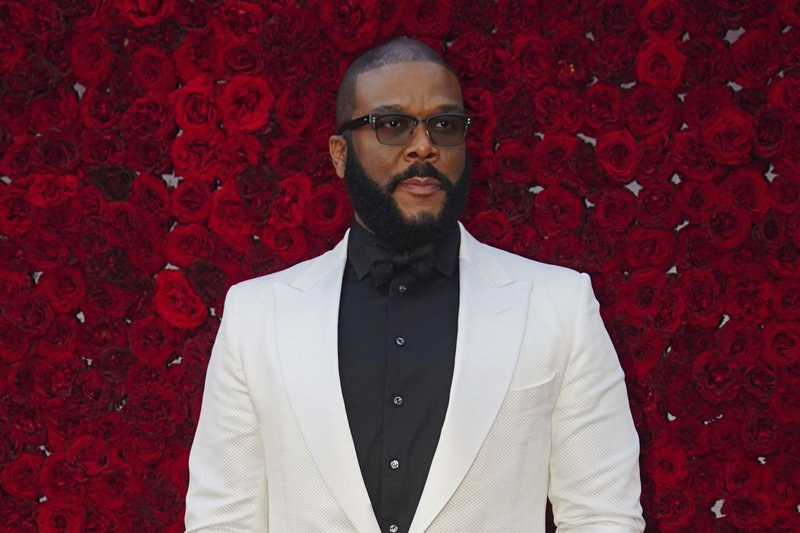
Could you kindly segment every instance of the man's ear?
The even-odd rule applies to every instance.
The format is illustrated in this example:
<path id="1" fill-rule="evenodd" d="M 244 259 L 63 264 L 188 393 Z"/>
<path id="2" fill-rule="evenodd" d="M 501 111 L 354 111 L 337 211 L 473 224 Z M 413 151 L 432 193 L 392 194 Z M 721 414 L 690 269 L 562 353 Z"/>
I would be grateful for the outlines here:
<path id="1" fill-rule="evenodd" d="M 347 151 L 347 145 L 346 141 L 342 135 L 332 135 L 329 139 L 329 150 L 332 162 L 336 173 L 339 178 L 344 178 L 345 174 Z"/>

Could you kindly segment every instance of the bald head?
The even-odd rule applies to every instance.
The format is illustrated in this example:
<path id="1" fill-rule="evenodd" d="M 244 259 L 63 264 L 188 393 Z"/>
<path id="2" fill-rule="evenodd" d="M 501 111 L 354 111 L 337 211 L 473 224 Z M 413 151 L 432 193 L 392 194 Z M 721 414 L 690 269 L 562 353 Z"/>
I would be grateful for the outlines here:
<path id="1" fill-rule="evenodd" d="M 348 68 L 344 75 L 337 94 L 336 107 L 336 125 L 338 129 L 346 122 L 352 119 L 356 103 L 356 80 L 360 74 L 388 65 L 405 62 L 425 62 L 437 64 L 442 66 L 451 72 L 454 72 L 451 66 L 431 47 L 418 41 L 407 38 L 397 38 L 377 47 L 369 50 L 357 58 Z"/>

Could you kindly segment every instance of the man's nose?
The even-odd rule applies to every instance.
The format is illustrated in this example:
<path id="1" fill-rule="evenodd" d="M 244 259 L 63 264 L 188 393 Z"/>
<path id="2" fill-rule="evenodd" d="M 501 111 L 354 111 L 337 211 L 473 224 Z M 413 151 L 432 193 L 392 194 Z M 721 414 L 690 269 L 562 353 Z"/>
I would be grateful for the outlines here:
<path id="1" fill-rule="evenodd" d="M 437 146 L 432 142 L 426 126 L 422 121 L 414 129 L 404 152 L 405 159 L 412 160 L 425 161 L 429 162 L 438 158 L 439 150 Z"/>

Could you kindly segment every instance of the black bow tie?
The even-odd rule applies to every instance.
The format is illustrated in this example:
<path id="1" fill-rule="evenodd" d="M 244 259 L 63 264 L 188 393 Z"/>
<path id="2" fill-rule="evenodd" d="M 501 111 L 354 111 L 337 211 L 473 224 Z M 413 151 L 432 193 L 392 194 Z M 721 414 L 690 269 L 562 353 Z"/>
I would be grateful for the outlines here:
<path id="1" fill-rule="evenodd" d="M 375 287 L 379 287 L 389 282 L 397 271 L 406 269 L 420 279 L 429 279 L 435 259 L 435 244 L 424 245 L 407 251 L 392 250 L 376 244 L 366 245 L 365 255 L 370 264 L 370 273 L 373 278 Z"/>

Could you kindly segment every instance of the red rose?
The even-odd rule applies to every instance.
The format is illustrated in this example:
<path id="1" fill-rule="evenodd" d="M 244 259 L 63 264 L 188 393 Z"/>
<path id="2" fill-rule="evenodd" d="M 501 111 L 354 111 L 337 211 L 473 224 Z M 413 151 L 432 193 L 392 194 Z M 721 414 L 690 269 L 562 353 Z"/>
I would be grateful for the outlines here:
<path id="1" fill-rule="evenodd" d="M 590 215 L 590 220 L 596 223 L 603 232 L 618 233 L 622 232 L 628 228 L 633 220 L 635 208 L 636 196 L 628 189 L 622 188 L 605 190 Z"/>
<path id="2" fill-rule="evenodd" d="M 708 219 L 712 213 L 716 210 L 721 200 L 722 192 L 713 182 L 698 182 L 684 181 L 679 186 L 681 211 L 684 217 L 691 222 L 700 223 Z"/>
<path id="3" fill-rule="evenodd" d="M 186 418 L 186 407 L 178 393 L 163 385 L 153 384 L 145 391 L 141 391 L 130 395 L 123 412 L 129 422 L 139 430 L 156 435 L 168 437 L 174 433 L 176 426 Z"/>
<path id="4" fill-rule="evenodd" d="M 637 55 L 635 68 L 637 80 L 656 87 L 672 91 L 681 85 L 686 62 L 686 58 L 671 40 L 661 39 L 655 39 L 644 42 Z"/>
<path id="5" fill-rule="evenodd" d="M 678 43 L 678 48 L 686 57 L 686 68 L 684 74 L 684 81 L 690 88 L 710 82 L 725 84 L 730 78 L 730 56 L 728 44 L 724 39 L 720 39 L 716 36 L 699 36 L 695 37 L 695 33 L 690 30 L 692 38 Z"/>
<path id="6" fill-rule="evenodd" d="M 74 310 L 82 299 L 85 291 L 85 283 L 81 272 L 78 268 L 72 267 L 66 267 L 45 272 L 39 280 L 39 287 L 44 294 L 50 301 L 55 311 L 60 313 Z"/>
<path id="7" fill-rule="evenodd" d="M 514 237 L 513 230 L 507 219 L 503 213 L 489 210 L 477 213 L 475 217 L 471 219 L 467 225 L 467 229 L 480 241 L 493 246 L 504 249 L 510 249 Z"/>
<path id="8" fill-rule="evenodd" d="M 203 323 L 207 315 L 207 309 L 201 300 L 193 290 L 182 273 L 174 270 L 163 270 L 156 278 L 156 292 L 154 302 L 154 308 L 170 325 L 180 328 L 195 328 Z"/>
<path id="9" fill-rule="evenodd" d="M 684 294 L 687 305 L 684 317 L 686 324 L 703 327 L 715 327 L 720 323 L 722 312 L 722 297 L 720 284 L 710 271 L 703 269 L 691 269 L 680 273 L 680 286 Z"/>
<path id="10" fill-rule="evenodd" d="M 138 28 L 145 26 L 157 24 L 172 14 L 174 6 L 174 0 L 121 0 L 120 12 L 124 15 Z"/>
<path id="11" fill-rule="evenodd" d="M 668 533 L 683 531 L 692 524 L 696 522 L 696 505 L 682 487 L 678 488 L 669 488 L 655 492 L 653 501 L 649 506 L 647 502 L 642 502 L 646 508 L 652 509 L 650 519 L 659 531 L 670 532 Z"/>
<path id="12" fill-rule="evenodd" d="M 622 289 L 624 296 L 622 305 L 632 324 L 638 327 L 643 327 L 647 318 L 653 315 L 658 308 L 659 300 L 666 289 L 668 279 L 666 274 L 654 268 L 649 268 L 635 271 L 623 284 Z"/>
<path id="13" fill-rule="evenodd" d="M 30 499 L 39 497 L 43 492 L 39 484 L 39 475 L 44 459 L 43 454 L 28 454 L 26 453 L 5 464 L 0 471 L 0 486 L 6 492 L 13 497 L 23 499 Z"/>
<path id="14" fill-rule="evenodd" d="M 800 320 L 800 281 L 793 279 L 786 279 L 778 282 L 773 297 L 773 309 L 776 317 L 780 319 L 789 320 Z"/>
<path id="15" fill-rule="evenodd" d="M 767 279 L 744 277 L 729 279 L 726 289 L 726 302 L 725 307 L 726 313 L 732 316 L 740 317 L 759 322 L 765 319 L 769 314 L 773 288 Z"/>
<path id="16" fill-rule="evenodd" d="M 710 120 L 717 118 L 724 110 L 735 107 L 733 92 L 730 87 L 720 84 L 710 84 L 706 83 L 690 87 L 683 101 L 684 116 L 687 124 L 691 129 L 704 129 Z"/>
<path id="17" fill-rule="evenodd" d="M 731 358 L 726 354 L 710 351 L 697 356 L 693 363 L 693 378 L 702 397 L 711 402 L 717 404 L 721 402 L 732 400 L 738 395 L 741 385 L 743 374 L 743 367 L 742 362 Z"/>
<path id="18" fill-rule="evenodd" d="M 535 196 L 533 207 L 532 221 L 533 225 L 542 235 L 547 237 L 556 235 L 572 233 L 585 222 L 585 204 L 580 198 L 570 191 L 558 186 L 546 188 Z"/>
<path id="19" fill-rule="evenodd" d="M 140 174 L 134 179 L 128 199 L 128 203 L 136 207 L 141 214 L 157 224 L 165 227 L 169 222 L 169 209 L 170 193 L 163 179 L 149 174 Z"/>
<path id="20" fill-rule="evenodd" d="M 269 218 L 271 205 L 278 192 L 277 178 L 271 170 L 266 168 L 248 167 L 235 175 L 235 188 L 241 200 L 245 214 L 252 223 L 258 226 L 262 226 L 266 224 Z"/>
<path id="21" fill-rule="evenodd" d="M 276 229 L 283 229 L 297 226 L 301 223 L 305 212 L 305 204 L 311 194 L 311 181 L 306 175 L 296 174 L 280 180 L 280 191 L 278 196 L 273 202 L 270 216 L 268 224 Z"/>
<path id="22" fill-rule="evenodd" d="M 583 96 L 583 122 L 590 134 L 597 135 L 619 130 L 622 123 L 621 111 L 622 107 L 622 96 L 618 87 L 604 82 L 599 82 L 592 85 L 585 90 Z"/>
<path id="23" fill-rule="evenodd" d="M 562 89 L 549 85 L 537 91 L 532 97 L 534 111 L 533 116 L 535 123 L 545 134 L 568 133 L 576 133 L 580 127 L 582 118 L 580 111 L 582 103 L 581 99 L 575 89 Z"/>
<path id="24" fill-rule="evenodd" d="M 175 52 L 173 57 L 178 75 L 185 83 L 197 77 L 205 75 L 211 70 L 216 52 L 217 44 L 212 32 L 208 31 L 192 31 L 187 34 Z"/>
<path id="25" fill-rule="evenodd" d="M 753 151 L 756 156 L 766 159 L 777 157 L 793 142 L 795 132 L 792 122 L 786 115 L 777 109 L 766 106 L 755 116 L 754 127 Z"/>
<path id="26" fill-rule="evenodd" d="M 196 180 L 182 180 L 176 188 L 172 190 L 170 202 L 170 211 L 176 217 L 179 222 L 185 223 L 202 222 L 207 217 L 210 212 L 212 203 L 212 192 L 210 188 L 206 183 Z"/>
<path id="27" fill-rule="evenodd" d="M 723 170 L 715 162 L 708 148 L 698 132 L 687 130 L 674 134 L 672 142 L 672 154 L 675 165 L 682 178 L 698 181 L 710 181 L 722 174 Z"/>
<path id="28" fill-rule="evenodd" d="M 51 132 L 69 132 L 74 126 L 79 114 L 79 107 L 77 95 L 73 89 L 69 89 L 59 86 L 48 96 L 35 100 L 32 105 L 31 122 L 32 127 L 40 133 Z"/>
<path id="29" fill-rule="evenodd" d="M 644 455 L 642 458 L 643 467 L 645 464 L 657 487 L 662 488 L 669 488 L 680 484 L 689 478 L 689 462 L 683 449 L 676 445 L 672 444 L 656 447 L 650 455 Z"/>
<path id="30" fill-rule="evenodd" d="M 214 63 L 212 72 L 216 78 L 228 78 L 238 75 L 258 76 L 264 72 L 265 61 L 269 64 L 271 51 L 263 49 L 259 40 L 246 41 L 235 39 L 222 42 L 215 52 Z"/>
<path id="31" fill-rule="evenodd" d="M 211 234 L 206 227 L 198 224 L 189 224 L 187 225 L 176 225 L 167 235 L 165 254 L 167 259 L 170 263 L 180 267 L 186 266 L 202 258 L 208 258 L 214 255 L 214 242 L 211 238 Z"/>
<path id="32" fill-rule="evenodd" d="M 73 392 L 73 383 L 75 379 L 85 368 L 81 360 L 70 353 L 61 353 L 54 357 L 38 360 L 35 366 L 34 379 L 34 390 L 45 402 L 57 405 L 69 398 Z"/>
<path id="33" fill-rule="evenodd" d="M 13 363 L 28 355 L 30 343 L 28 335 L 0 315 L 0 360 L 4 361 L 8 363 Z"/>
<path id="34" fill-rule="evenodd" d="M 520 33 L 516 35 L 511 46 L 511 58 L 518 66 L 525 89 L 533 94 L 550 81 L 551 69 L 551 57 L 546 40 L 537 35 Z"/>
<path id="35" fill-rule="evenodd" d="M 533 227 L 526 224 L 514 225 L 514 237 L 511 251 L 516 254 L 530 258 L 534 258 L 538 244 L 541 239 L 539 232 Z"/>
<path id="36" fill-rule="evenodd" d="M 751 116 L 734 107 L 720 110 L 715 116 L 708 118 L 703 134 L 705 145 L 709 152 L 716 161 L 723 164 L 734 165 L 750 162 L 750 151 L 752 147 L 752 141 L 754 134 L 753 124 Z"/>
<path id="37" fill-rule="evenodd" d="M 247 218 L 241 200 L 233 187 L 229 186 L 217 189 L 213 194 L 212 206 L 208 224 L 210 229 L 220 235 L 229 236 L 236 236 L 249 235 L 252 231 L 252 225 Z"/>
<path id="38" fill-rule="evenodd" d="M 632 181 L 638 162 L 638 149 L 637 144 L 631 135 L 625 130 L 607 133 L 598 139 L 595 151 L 601 168 L 607 173 L 613 183 L 624 184 Z"/>
<path id="39" fill-rule="evenodd" d="M 681 211 L 675 207 L 681 205 L 677 201 L 675 187 L 669 183 L 661 186 L 650 186 L 640 190 L 636 198 L 637 204 L 636 218 L 640 226 L 659 228 L 672 231 L 681 221 Z"/>
<path id="40" fill-rule="evenodd" d="M 16 66 L 16 63 L 25 55 L 26 47 L 25 43 L 19 38 L 18 34 L 9 27 L 5 27 L 0 35 L 3 37 L 0 40 L 0 73 L 4 74 Z"/>
<path id="41" fill-rule="evenodd" d="M 262 231 L 259 236 L 260 241 L 268 248 L 276 254 L 287 265 L 293 265 L 305 257 L 308 250 L 308 245 L 306 239 L 306 230 L 301 226 L 282 229 L 276 229 L 267 225 Z"/>
<path id="42" fill-rule="evenodd" d="M 226 85 L 220 99 L 224 128 L 228 134 L 249 133 L 258 131 L 269 122 L 270 112 L 274 98 L 273 94 L 265 78 L 245 76 L 234 76 Z"/>
<path id="43" fill-rule="evenodd" d="M 219 148 L 218 164 L 215 169 L 215 173 L 224 184 L 250 167 L 260 168 L 264 161 L 264 148 L 256 137 L 252 135 L 239 135 L 226 138 Z M 281 146 L 281 155 L 285 157 L 285 152 Z M 296 167 L 292 167 L 296 172 Z"/>
<path id="44" fill-rule="evenodd" d="M 740 167 L 731 172 L 721 183 L 721 188 L 730 191 L 734 205 L 755 214 L 765 214 L 769 210 L 771 202 L 770 187 L 769 183 L 762 172 L 752 167 Z"/>
<path id="45" fill-rule="evenodd" d="M 417 35 L 422 36 L 421 40 L 441 53 L 442 42 L 441 38 L 447 29 L 450 19 L 452 7 L 450 0 L 412 0 L 406 4 L 403 14 L 403 25 L 408 35 Z M 437 12 L 437 17 L 428 17 L 427 13 Z"/>
<path id="46" fill-rule="evenodd" d="M 149 275 L 153 275 L 157 273 L 165 266 L 166 262 L 164 254 L 164 239 L 167 233 L 166 228 L 157 228 L 145 217 L 146 223 L 138 237 L 127 249 L 126 254 L 131 267 L 140 272 Z"/>
<path id="47" fill-rule="evenodd" d="M 146 45 L 134 52 L 131 57 L 130 68 L 134 79 L 146 92 L 167 93 L 173 90 L 176 85 L 175 69 L 171 57 L 161 50 L 151 45 Z"/>
<path id="48" fill-rule="evenodd" d="M 667 90 L 648 85 L 637 85 L 626 94 L 623 106 L 623 116 L 628 129 L 638 140 L 657 135 L 662 135 L 675 129 L 680 125 L 681 114 L 675 97 Z"/>
<path id="49" fill-rule="evenodd" d="M 173 134 L 175 128 L 174 115 L 171 108 L 163 97 L 154 95 L 141 97 L 135 100 L 125 112 L 122 118 L 122 133 L 128 140 L 139 141 L 153 139 L 161 144 Z"/>
<path id="50" fill-rule="evenodd" d="M 309 100 L 306 96 L 310 88 L 305 84 L 295 81 L 286 83 L 276 103 L 275 110 L 276 120 L 284 132 L 290 137 L 299 137 L 312 122 L 317 120 L 318 112 L 315 99 Z"/>
<path id="51" fill-rule="evenodd" d="M 744 210 L 731 206 L 721 206 L 710 215 L 704 226 L 712 244 L 724 250 L 732 250 L 744 242 L 750 232 L 751 226 L 751 220 Z"/>
<path id="52" fill-rule="evenodd" d="M 39 354 L 46 357 L 59 358 L 66 354 L 74 355 L 77 341 L 77 318 L 69 315 L 57 315 L 55 320 L 44 336 L 37 341 L 36 347 Z"/>
<path id="53" fill-rule="evenodd" d="M 746 31 L 732 46 L 730 51 L 734 77 L 733 81 L 745 88 L 752 89 L 763 88 L 767 80 L 776 74 L 780 68 L 781 60 L 777 46 L 777 41 L 771 33 L 758 29 Z"/>
<path id="54" fill-rule="evenodd" d="M 657 269 L 666 270 L 673 264 L 675 256 L 675 247 L 674 243 L 675 235 L 674 231 L 635 226 L 626 235 L 623 251 L 625 263 L 631 271 L 645 267 L 653 267 Z"/>
<path id="55" fill-rule="evenodd" d="M 542 141 L 537 144 L 534 150 L 532 164 L 537 184 L 544 186 L 558 185 L 565 181 L 570 182 L 576 178 L 575 157 L 579 142 L 576 138 L 570 135 L 558 134 L 546 135 Z"/>
<path id="56" fill-rule="evenodd" d="M 532 166 L 532 147 L 534 143 L 528 140 L 507 138 L 500 141 L 496 149 L 495 158 L 498 167 L 499 178 L 508 183 L 513 185 L 524 186 L 528 185 L 534 178 L 534 172 Z"/>
<path id="57" fill-rule="evenodd" d="M 749 397 L 760 403 L 766 403 L 775 395 L 779 382 L 779 376 L 775 369 L 768 365 L 760 361 L 747 368 L 744 378 L 743 387 Z"/>
<path id="58" fill-rule="evenodd" d="M 675 40 L 679 38 L 684 31 L 683 24 L 684 9 L 680 3 L 676 0 L 648 0 L 646 4 L 641 9 L 639 17 L 641 26 L 650 38 L 658 38 L 668 40 Z"/>
<path id="59" fill-rule="evenodd" d="M 790 321 L 768 322 L 764 329 L 764 336 L 766 344 L 766 348 L 762 355 L 764 360 L 768 363 L 772 364 L 779 368 L 788 367 L 792 364 L 800 360 L 800 327 L 795 323 Z"/>
<path id="60" fill-rule="evenodd" d="M 169 98 L 170 105 L 175 109 L 175 118 L 178 125 L 184 132 L 195 131 L 203 131 L 216 129 L 220 118 L 220 112 L 216 104 L 213 88 L 212 79 L 207 73 L 193 79 L 171 94 Z"/>
<path id="61" fill-rule="evenodd" d="M 341 182 L 326 183 L 315 188 L 305 205 L 305 220 L 310 231 L 319 235 L 332 236 L 338 236 L 349 223 L 352 215 L 352 210 L 347 191 Z"/>
<path id="62" fill-rule="evenodd" d="M 40 291 L 34 292 L 26 292 L 18 295 L 4 308 L 4 313 L 9 322 L 24 332 L 33 337 L 38 337 L 43 335 L 53 322 L 54 316 L 53 308 L 47 298 Z"/>
<path id="63" fill-rule="evenodd" d="M 170 155 L 177 175 L 193 180 L 199 180 L 212 183 L 216 177 L 220 147 L 223 141 L 223 137 L 219 131 L 209 130 L 207 131 L 197 131 L 185 132 L 174 140 L 171 146 Z"/>
<path id="64" fill-rule="evenodd" d="M 216 37 L 222 41 L 228 41 L 233 39 L 242 40 L 251 40 L 260 38 L 262 34 L 262 28 L 265 18 L 262 8 L 259 4 L 238 0 L 233 0 L 224 3 L 218 9 L 215 15 L 210 18 L 210 23 L 215 33 Z"/>
<path id="65" fill-rule="evenodd" d="M 183 270 L 192 287 L 201 299 L 210 307 L 217 309 L 221 309 L 223 305 L 225 292 L 229 286 L 225 271 L 217 265 L 207 260 L 199 260 L 185 267 Z M 258 259 L 253 255 L 248 260 L 248 264 L 257 263 Z M 254 248 L 263 247 L 260 243 L 255 243 Z M 271 253 L 269 259 L 273 261 L 274 257 Z M 255 275 L 261 275 L 267 272 L 259 272 Z M 270 269 L 267 271 L 272 271 L 275 269 Z"/>
<path id="66" fill-rule="evenodd" d="M 767 90 L 768 101 L 774 108 L 787 113 L 792 117 L 796 117 L 800 112 L 800 78 L 792 77 L 782 77 L 773 79 Z"/>
<path id="67" fill-rule="evenodd" d="M 95 89 L 88 89 L 80 100 L 80 113 L 82 124 L 87 128 L 91 130 L 112 128 L 118 124 L 120 117 L 120 113 L 111 95 L 105 92 Z"/>
<path id="68" fill-rule="evenodd" d="M 120 318 L 124 315 L 127 308 L 128 302 L 122 289 L 116 285 L 97 279 L 103 277 L 100 268 L 106 268 L 113 272 L 105 275 L 115 277 L 114 270 L 119 266 L 120 254 L 113 254 L 109 253 L 98 258 L 97 265 L 93 264 L 87 267 L 88 281 L 85 296 L 81 308 L 87 317 L 94 317 L 107 316 Z M 128 272 L 122 272 L 122 278 L 126 276 Z"/>
<path id="69" fill-rule="evenodd" d="M 113 53 L 104 42 L 101 34 L 93 32 L 77 32 L 74 39 L 69 46 L 69 52 L 70 60 L 75 76 L 80 83 L 88 88 L 92 88 L 98 86 L 111 74 L 114 57 Z"/>
<path id="70" fill-rule="evenodd" d="M 140 481 L 132 477 L 132 468 L 123 460 L 116 458 L 111 466 L 99 475 L 89 479 L 86 487 L 87 499 L 95 507 L 101 506 L 115 511 L 117 516 L 122 516 L 126 527 L 130 527 L 130 520 L 126 514 L 122 514 L 123 507 L 131 501 L 131 491 L 139 488 Z M 122 434 L 125 439 L 123 446 L 118 447 L 125 452 L 140 445 L 139 432 L 135 432 L 126 427 Z"/>
<path id="71" fill-rule="evenodd" d="M 601 80 L 613 83 L 623 81 L 632 81 L 633 77 L 629 67 L 634 63 L 635 51 L 633 41 L 618 35 L 611 34 L 607 35 L 596 36 L 586 62 L 597 77 Z"/>
<path id="72" fill-rule="evenodd" d="M 764 528 L 769 529 L 774 519 L 774 513 L 769 495 L 759 491 L 751 490 L 753 491 L 745 491 L 732 495 L 724 500 L 721 510 L 725 515 L 729 517 L 734 526 L 741 529 L 749 531 L 759 530 Z"/>
<path id="73" fill-rule="evenodd" d="M 619 347 L 620 361 L 626 373 L 626 376 L 630 376 L 643 378 L 649 375 L 660 361 L 667 347 L 668 342 L 663 335 L 651 328 L 641 331 L 637 328 L 625 328 L 631 331 L 627 335 L 621 338 L 614 338 L 615 345 Z M 639 385 L 649 389 L 654 386 L 640 381 Z M 648 405 L 648 410 L 656 409 L 656 405 Z M 647 395 L 656 395 L 656 391 L 654 390 Z M 644 403 L 650 403 L 646 399 Z"/>

